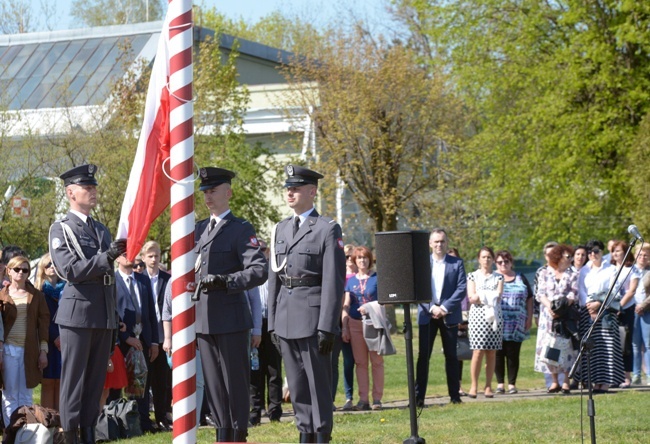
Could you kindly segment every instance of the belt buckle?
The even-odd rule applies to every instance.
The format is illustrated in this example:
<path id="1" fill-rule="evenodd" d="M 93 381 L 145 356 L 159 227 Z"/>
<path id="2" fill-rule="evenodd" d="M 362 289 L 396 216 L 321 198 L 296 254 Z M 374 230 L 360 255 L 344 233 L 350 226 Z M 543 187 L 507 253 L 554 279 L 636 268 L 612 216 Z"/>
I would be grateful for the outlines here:
<path id="1" fill-rule="evenodd" d="M 104 282 L 104 286 L 110 286 L 114 284 L 115 282 L 114 277 L 110 275 L 106 274 L 103 277 Z"/>
<path id="2" fill-rule="evenodd" d="M 292 277 L 288 276 L 286 276 L 285 281 L 285 286 L 290 289 L 292 288 Z"/>

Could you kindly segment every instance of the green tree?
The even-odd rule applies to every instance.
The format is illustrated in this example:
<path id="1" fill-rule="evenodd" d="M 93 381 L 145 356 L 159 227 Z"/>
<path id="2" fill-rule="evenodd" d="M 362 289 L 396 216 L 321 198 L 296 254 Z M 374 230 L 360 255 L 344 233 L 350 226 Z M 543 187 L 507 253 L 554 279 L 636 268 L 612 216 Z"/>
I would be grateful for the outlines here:
<path id="1" fill-rule="evenodd" d="M 465 204 L 467 225 L 476 232 L 482 229 L 484 242 L 513 246 L 517 251 L 536 253 L 545 241 L 552 239 L 577 243 L 592 237 L 624 236 L 624 227 L 631 221 L 627 197 L 630 187 L 627 157 L 643 117 L 648 113 L 650 77 L 648 58 L 650 7 L 647 2 L 510 0 L 444 1 L 395 0 L 395 12 L 409 27 L 411 34 L 410 45 L 417 49 L 423 61 L 435 66 L 432 60 L 443 57 L 456 89 L 472 112 L 475 132 L 461 151 L 458 167 L 465 173 L 464 184 L 454 196 Z"/>
<path id="2" fill-rule="evenodd" d="M 349 34 L 341 34 L 325 43 L 313 56 L 297 58 L 286 71 L 286 77 L 291 85 L 291 94 L 286 103 L 288 110 L 298 107 L 315 122 L 318 149 L 317 168 L 331 177 L 339 176 L 356 201 L 374 222 L 374 231 L 398 230 L 398 219 L 412 212 L 420 195 L 442 187 L 453 178 L 446 158 L 463 135 L 463 114 L 459 103 L 447 86 L 445 75 L 441 71 L 432 76 L 419 64 L 413 51 L 398 43 L 390 44 L 381 38 L 374 38 L 360 28 Z M 420 224 L 427 226 L 431 221 L 421 220 Z"/>
<path id="3" fill-rule="evenodd" d="M 117 25 L 161 20 L 166 10 L 167 1 L 159 0 L 124 0 L 120 1 L 108 0 L 74 0 L 71 9 L 71 14 L 81 25 L 90 27 L 95 26 Z"/>

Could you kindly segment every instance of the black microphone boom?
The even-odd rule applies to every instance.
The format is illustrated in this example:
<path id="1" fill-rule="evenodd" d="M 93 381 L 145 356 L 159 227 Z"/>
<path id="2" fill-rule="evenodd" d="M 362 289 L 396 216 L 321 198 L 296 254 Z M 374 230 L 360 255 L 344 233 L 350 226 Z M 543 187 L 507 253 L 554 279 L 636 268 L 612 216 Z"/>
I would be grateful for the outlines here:
<path id="1" fill-rule="evenodd" d="M 637 240 L 644 241 L 636 225 L 633 224 L 628 227 L 628 233 L 636 238 Z"/>

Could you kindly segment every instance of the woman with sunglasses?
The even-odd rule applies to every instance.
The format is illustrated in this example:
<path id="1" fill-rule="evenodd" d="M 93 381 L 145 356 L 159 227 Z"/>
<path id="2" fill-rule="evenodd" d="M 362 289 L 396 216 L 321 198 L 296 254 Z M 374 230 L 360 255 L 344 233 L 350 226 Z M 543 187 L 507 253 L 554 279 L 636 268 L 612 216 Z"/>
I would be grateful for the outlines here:
<path id="1" fill-rule="evenodd" d="M 66 282 L 58 277 L 55 270 L 49 252 L 41 257 L 37 266 L 34 286 L 44 293 L 46 302 L 50 313 L 50 320 L 48 346 L 48 365 L 43 371 L 43 378 L 41 390 L 41 405 L 59 411 L 59 399 L 61 368 L 61 357 L 59 332 L 58 327 L 53 318 L 58 308 L 59 300 Z"/>
<path id="2" fill-rule="evenodd" d="M 593 343 L 590 360 L 591 366 L 591 381 L 593 385 L 594 393 L 606 393 L 610 386 L 617 386 L 624 381 L 624 372 L 620 341 L 619 326 L 615 314 L 618 310 L 610 307 L 609 311 L 599 320 L 594 329 L 591 339 Z M 579 327 L 581 338 L 585 335 L 592 325 L 608 291 L 616 270 L 609 262 L 603 260 L 604 244 L 598 240 L 592 240 L 587 243 L 590 261 L 581 269 L 579 279 L 580 319 Z M 586 386 L 588 379 L 586 356 L 583 356 L 575 378 Z"/>
<path id="3" fill-rule="evenodd" d="M 23 405 L 32 406 L 32 390 L 41 382 L 43 369 L 47 366 L 48 338 L 50 315 L 44 295 L 29 282 L 30 268 L 28 259 L 23 256 L 14 256 L 7 264 L 10 285 L 0 290 L 0 301 L 5 332 L 5 341 L 3 349 L 3 374 L 2 411 L 5 424 L 9 424 L 10 417 L 14 410 Z"/>
<path id="4" fill-rule="evenodd" d="M 513 394 L 517 393 L 516 383 L 519 367 L 519 359 L 522 342 L 530 337 L 530 330 L 533 318 L 533 293 L 530 285 L 525 276 L 513 270 L 513 257 L 509 251 L 504 250 L 496 252 L 496 260 L 497 270 L 504 278 L 504 288 L 501 303 L 501 309 L 504 321 L 502 349 L 496 352 L 495 372 L 497 380 L 496 394 L 505 394 L 504 384 L 506 363 L 508 371 L 508 393 Z"/>

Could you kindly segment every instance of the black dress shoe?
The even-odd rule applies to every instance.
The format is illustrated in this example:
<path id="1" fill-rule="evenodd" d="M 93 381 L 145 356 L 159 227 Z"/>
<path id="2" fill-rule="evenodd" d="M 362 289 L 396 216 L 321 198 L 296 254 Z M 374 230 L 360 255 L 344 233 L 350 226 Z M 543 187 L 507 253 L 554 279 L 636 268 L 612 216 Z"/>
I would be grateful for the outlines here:
<path id="1" fill-rule="evenodd" d="M 417 398 L 416 401 L 416 407 L 419 408 L 423 408 L 425 405 L 424 399 L 421 399 Z"/>
<path id="2" fill-rule="evenodd" d="M 459 398 L 455 398 L 450 400 L 450 404 L 462 404 L 462 400 Z"/>
<path id="3" fill-rule="evenodd" d="M 259 425 L 261 421 L 261 420 L 260 416 L 250 416 L 249 419 L 249 427 L 254 427 Z"/>

